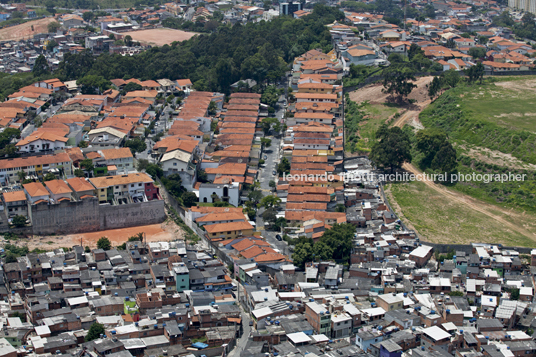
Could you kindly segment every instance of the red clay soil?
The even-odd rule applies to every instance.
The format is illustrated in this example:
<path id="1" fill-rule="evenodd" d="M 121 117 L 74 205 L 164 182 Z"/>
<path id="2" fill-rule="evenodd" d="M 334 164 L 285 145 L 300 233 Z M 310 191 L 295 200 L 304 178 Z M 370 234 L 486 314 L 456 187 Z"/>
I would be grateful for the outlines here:
<path id="1" fill-rule="evenodd" d="M 31 39 L 35 35 L 44 33 L 48 33 L 47 25 L 52 22 L 57 21 L 51 17 L 40 19 L 9 27 L 0 29 L 0 40 L 3 41 L 12 40 L 17 41 L 25 39 Z M 31 30 L 33 25 L 33 31 Z"/>
<path id="2" fill-rule="evenodd" d="M 198 34 L 193 32 L 188 32 L 180 30 L 163 28 L 158 28 L 154 29 L 151 29 L 135 31 L 131 31 L 122 33 L 123 38 L 128 35 L 130 35 L 134 41 L 137 41 L 141 43 L 151 44 L 159 46 L 168 45 L 175 41 L 181 42 L 189 39 Z"/>
<path id="3" fill-rule="evenodd" d="M 37 248 L 45 250 L 51 250 L 63 247 L 71 247 L 75 245 L 89 246 L 91 248 L 96 248 L 97 241 L 102 237 L 107 237 L 111 242 L 113 246 L 117 246 L 127 241 L 129 237 L 133 236 L 140 232 L 145 232 L 146 242 L 165 241 L 170 241 L 178 239 L 183 239 L 184 231 L 171 220 L 168 220 L 160 224 L 157 224 L 118 229 L 67 235 L 55 236 L 34 237 L 27 240 L 25 239 L 20 241 L 21 245 L 27 244 L 30 250 Z"/>

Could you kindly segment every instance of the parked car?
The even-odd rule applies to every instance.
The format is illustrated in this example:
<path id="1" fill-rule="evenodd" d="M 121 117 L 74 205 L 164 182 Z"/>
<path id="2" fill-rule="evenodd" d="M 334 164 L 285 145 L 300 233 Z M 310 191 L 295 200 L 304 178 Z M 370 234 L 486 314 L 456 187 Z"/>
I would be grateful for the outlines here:
<path id="1" fill-rule="evenodd" d="M 264 160 L 267 160 L 267 155 L 264 155 Z"/>
<path id="2" fill-rule="evenodd" d="M 278 241 L 282 241 L 282 238 L 280 234 L 278 234 L 277 233 L 276 238 Z"/>
<path id="3" fill-rule="evenodd" d="M 276 170 L 273 170 L 272 174 L 275 176 L 277 174 Z"/>

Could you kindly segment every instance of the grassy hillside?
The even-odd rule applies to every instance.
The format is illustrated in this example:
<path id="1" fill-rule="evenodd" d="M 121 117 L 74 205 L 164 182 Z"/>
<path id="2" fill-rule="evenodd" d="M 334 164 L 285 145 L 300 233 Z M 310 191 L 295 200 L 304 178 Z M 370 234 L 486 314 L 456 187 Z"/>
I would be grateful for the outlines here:
<path id="1" fill-rule="evenodd" d="M 536 90 L 536 80 L 523 77 L 514 79 L 508 78 L 472 86 L 462 85 L 446 92 L 420 114 L 420 120 L 425 127 L 435 127 L 444 130 L 457 149 L 459 160 L 458 171 L 465 174 L 498 174 L 509 173 L 527 175 L 524 182 L 458 182 L 451 188 L 492 204 L 524 211 L 536 212 L 536 178 L 532 164 L 536 163 Z M 475 155 L 475 152 L 483 152 L 488 155 Z"/>
<path id="2" fill-rule="evenodd" d="M 462 85 L 446 92 L 420 114 L 420 119 L 425 127 L 435 127 L 443 129 L 453 141 L 459 144 L 482 147 L 508 154 L 528 163 L 536 163 L 536 94 L 533 87 L 536 83 L 536 79 L 526 80 L 505 81 L 469 86 Z"/>
<path id="3" fill-rule="evenodd" d="M 466 244 L 470 242 L 477 242 L 498 243 L 516 246 L 534 246 L 534 240 L 510 229 L 502 224 L 487 216 L 468 207 L 453 202 L 449 199 L 430 188 L 420 181 L 387 185 L 387 195 L 395 199 L 390 202 L 396 202 L 395 209 L 402 220 L 418 231 L 427 241 L 441 243 L 455 243 Z M 527 227 L 527 221 L 533 222 L 536 216 L 532 214 L 521 215 L 515 214 L 507 217 L 508 221 L 520 226 L 524 226 L 531 233 L 536 232 L 536 228 L 531 224 Z M 499 216 L 505 217 L 498 212 L 496 212 Z"/>

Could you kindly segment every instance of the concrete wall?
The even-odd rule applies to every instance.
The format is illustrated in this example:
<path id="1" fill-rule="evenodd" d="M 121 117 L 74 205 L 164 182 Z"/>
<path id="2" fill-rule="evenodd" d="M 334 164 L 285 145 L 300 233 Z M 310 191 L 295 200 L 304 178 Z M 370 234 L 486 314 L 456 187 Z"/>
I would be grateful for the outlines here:
<path id="1" fill-rule="evenodd" d="M 57 234 L 70 234 L 129 227 L 160 223 L 164 221 L 166 217 L 164 209 L 164 200 L 155 200 L 146 202 L 115 206 L 107 205 L 100 205 L 96 199 L 87 199 L 82 201 L 72 202 L 62 202 L 58 204 L 32 206 L 31 216 L 32 226 L 22 229 L 16 229 L 17 233 L 38 235 Z"/>

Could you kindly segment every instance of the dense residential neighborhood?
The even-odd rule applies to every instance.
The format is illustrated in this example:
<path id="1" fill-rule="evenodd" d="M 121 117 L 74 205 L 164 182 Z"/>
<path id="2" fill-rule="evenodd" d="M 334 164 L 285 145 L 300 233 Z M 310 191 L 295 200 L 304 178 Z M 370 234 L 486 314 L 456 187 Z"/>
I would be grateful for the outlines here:
<path id="1" fill-rule="evenodd" d="M 392 148 L 398 156 L 413 129 L 379 124 L 366 150 L 356 153 L 352 117 L 361 103 L 355 103 L 348 94 L 370 83 L 383 83 L 382 93 L 393 95 L 392 106 L 403 105 L 409 114 L 420 104 L 408 98 L 418 77 L 429 76 L 424 95 L 432 101 L 447 87 L 448 77 L 473 83 L 509 72 L 528 77 L 534 69 L 534 5 L 531 1 L 377 2 L 349 2 L 181 2 L 112 10 L 65 9 L 47 5 L 49 25 L 45 31 L 14 40 L 0 40 L 2 99 L 0 103 L 0 260 L 0 357 L 64 356 L 69 357 L 288 356 L 433 357 L 536 357 L 536 308 L 534 302 L 536 249 L 491 243 L 469 236 L 470 245 L 428 241 L 398 215 L 381 174 L 398 170 L 415 151 L 394 159 L 386 153 Z M 30 24 L 44 9 L 24 4 L 2 4 L 0 23 L 23 18 L 22 25 Z M 246 36 L 262 26 L 282 36 L 259 43 L 259 38 L 233 39 L 239 44 L 216 42 L 233 31 Z M 149 227 L 174 225 L 170 240 L 148 232 Z M 156 73 L 154 66 L 174 50 L 178 60 Z M 51 246 L 68 235 L 75 244 L 60 249 Z M 118 239 L 123 229 L 138 229 L 138 234 Z M 450 147 L 442 142 L 438 157 L 448 157 Z M 382 122 L 391 124 L 402 115 L 399 111 Z"/>

